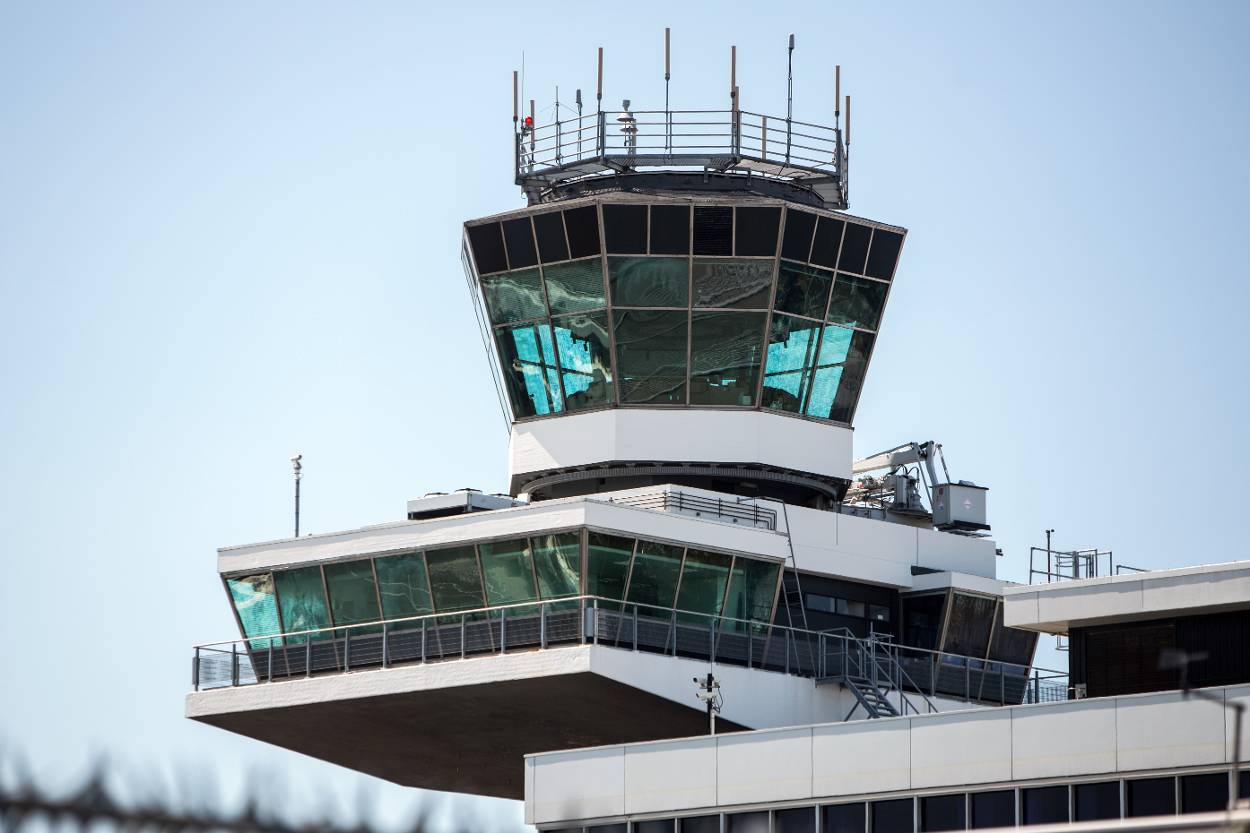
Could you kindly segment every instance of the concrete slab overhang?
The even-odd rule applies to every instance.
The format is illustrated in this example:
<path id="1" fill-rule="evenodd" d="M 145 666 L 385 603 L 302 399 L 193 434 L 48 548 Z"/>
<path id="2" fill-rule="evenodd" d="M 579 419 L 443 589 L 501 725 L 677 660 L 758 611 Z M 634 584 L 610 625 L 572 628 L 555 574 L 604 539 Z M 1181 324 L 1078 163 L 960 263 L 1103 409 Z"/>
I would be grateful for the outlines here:
<path id="1" fill-rule="evenodd" d="M 699 735 L 708 732 L 707 716 L 696 707 L 688 662 L 589 645 L 325 676 L 190 693 L 186 701 L 186 717 L 403 785 L 445 791 L 521 799 L 524 793 L 523 757 L 526 753 Z M 669 688 L 689 689 L 690 706 L 621 681 L 618 664 L 632 656 L 654 668 L 666 668 Z M 605 650 L 617 655 L 598 673 L 591 661 Z M 736 731 L 746 727 L 731 720 L 719 720 L 717 730 Z M 784 676 L 756 671 L 771 678 Z"/>

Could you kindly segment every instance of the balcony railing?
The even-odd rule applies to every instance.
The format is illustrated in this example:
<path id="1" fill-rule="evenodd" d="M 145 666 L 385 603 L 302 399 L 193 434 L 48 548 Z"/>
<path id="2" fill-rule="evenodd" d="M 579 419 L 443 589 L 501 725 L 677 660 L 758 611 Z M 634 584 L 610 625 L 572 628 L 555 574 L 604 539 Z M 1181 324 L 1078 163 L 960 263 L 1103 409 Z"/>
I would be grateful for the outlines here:
<path id="1" fill-rule="evenodd" d="M 712 498 L 671 489 L 653 491 L 605 498 L 604 502 L 633 507 L 682 514 L 734 524 L 750 526 L 775 531 L 777 527 L 777 511 L 760 506 L 752 499 L 734 499 Z"/>
<path id="2" fill-rule="evenodd" d="M 909 647 L 838 633 L 824 633 L 720 616 L 634 604 L 588 595 L 544 602 L 517 604 L 319 629 L 195 646 L 191 679 L 194 690 L 251 685 L 367 669 L 590 644 L 836 681 L 847 673 L 868 674 L 884 689 L 998 705 L 1065 700 L 1068 696 L 1067 674 Z"/>

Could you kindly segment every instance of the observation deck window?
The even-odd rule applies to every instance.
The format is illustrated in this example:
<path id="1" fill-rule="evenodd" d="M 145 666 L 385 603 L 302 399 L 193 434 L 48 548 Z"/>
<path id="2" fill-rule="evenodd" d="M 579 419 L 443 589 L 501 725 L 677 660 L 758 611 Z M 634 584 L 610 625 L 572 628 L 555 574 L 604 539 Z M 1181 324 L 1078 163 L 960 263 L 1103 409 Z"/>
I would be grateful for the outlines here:
<path id="1" fill-rule="evenodd" d="M 377 588 L 372 563 L 368 561 L 348 561 L 325 565 L 325 583 L 334 624 L 351 625 L 381 620 Z"/>
<path id="2" fill-rule="evenodd" d="M 714 206 L 696 206 L 694 210 L 693 241 L 693 255 L 731 256 L 733 252 L 733 207 L 716 205 Z"/>
<path id="3" fill-rule="evenodd" d="M 510 269 L 515 269 L 535 266 L 538 262 L 534 234 L 530 217 L 519 218 L 502 222 L 504 237 Z"/>
<path id="4" fill-rule="evenodd" d="M 766 318 L 765 313 L 713 312 L 695 312 L 692 319 L 690 401 L 694 405 L 750 405 L 754 402 L 761 360 L 762 333 Z"/>
<path id="5" fill-rule="evenodd" d="M 275 587 L 280 603 L 283 630 L 287 633 L 323 629 L 331 624 L 326 602 L 325 587 L 321 570 L 316 566 L 294 569 L 274 573 Z M 288 637 L 289 643 L 300 644 L 307 640 L 302 634 Z M 314 635 L 314 639 L 327 639 L 330 635 L 324 632 Z"/>
<path id="6" fill-rule="evenodd" d="M 878 801 L 871 802 L 871 829 L 873 833 L 911 833 L 915 829 L 914 812 L 914 800 L 910 798 Z"/>
<path id="7" fill-rule="evenodd" d="M 731 557 L 721 554 L 688 549 L 681 576 L 676 606 L 680 610 L 696 614 L 719 615 L 722 608 L 730 566 Z M 679 615 L 679 619 L 702 623 L 702 618 Z"/>
<path id="8" fill-rule="evenodd" d="M 569 258 L 569 250 L 566 237 L 563 218 L 560 212 L 545 212 L 533 216 L 534 229 L 538 247 L 539 260 L 544 264 L 565 260 Z"/>
<path id="9" fill-rule="evenodd" d="M 593 532 L 588 537 L 587 566 L 587 592 L 591 595 L 612 599 L 624 599 L 630 564 L 635 543 L 633 539 Z"/>
<path id="10" fill-rule="evenodd" d="M 249 637 L 273 634 L 281 631 L 277 603 L 272 574 L 266 574 L 227 579 L 227 586 L 244 634 Z M 251 647 L 259 648 L 262 644 L 259 640 L 252 643 Z"/>
<path id="11" fill-rule="evenodd" d="M 626 598 L 628 602 L 663 608 L 673 608 L 681 569 L 683 552 L 681 547 L 645 541 L 640 541 L 635 555 Z"/>
<path id="12" fill-rule="evenodd" d="M 696 259 L 692 265 L 693 306 L 707 308 L 768 309 L 775 263 L 772 259 Z"/>
<path id="13" fill-rule="evenodd" d="M 424 557 L 419 551 L 374 559 L 383 612 L 387 619 L 426 615 L 434 612 Z"/>
<path id="14" fill-rule="evenodd" d="M 528 539 L 522 538 L 481 544 L 479 548 L 487 605 L 506 605 L 537 600 L 536 577 Z"/>
<path id="15" fill-rule="evenodd" d="M 687 353 L 689 327 L 687 313 L 674 311 L 631 310 L 617 312 L 614 321 L 617 369 L 620 379 L 622 402 L 642 404 L 684 404 L 686 400 Z"/>
<path id="16" fill-rule="evenodd" d="M 690 253 L 691 237 L 691 208 L 687 205 L 655 205 L 650 207 L 649 250 L 652 255 L 686 255 Z"/>
<path id="17" fill-rule="evenodd" d="M 630 205 L 604 205 L 604 227 L 606 238 L 606 249 L 609 254 L 647 254 L 648 207 L 644 205 Z"/>
<path id="18" fill-rule="evenodd" d="M 847 225 L 845 221 L 827 217 L 821 217 L 817 223 L 810 254 L 810 258 L 802 258 L 815 265 L 831 269 L 837 266 L 843 239 Z"/>
<path id="19" fill-rule="evenodd" d="M 540 594 L 544 600 L 577 595 L 580 589 L 581 559 L 580 536 L 576 533 L 556 533 L 533 538 L 535 570 Z"/>
<path id="20" fill-rule="evenodd" d="M 846 224 L 837 258 L 837 265 L 839 270 L 863 274 L 868 253 L 872 229 L 858 224 Z"/>
<path id="21" fill-rule="evenodd" d="M 813 319 L 824 319 L 829 306 L 830 290 L 833 284 L 833 271 L 781 260 L 774 310 Z"/>
<path id="22" fill-rule="evenodd" d="M 578 258 L 601 254 L 598 210 L 593 206 L 587 206 L 562 211 L 571 258 Z"/>
<path id="23" fill-rule="evenodd" d="M 957 794 L 926 796 L 920 798 L 920 807 L 919 830 L 923 833 L 936 833 L 940 831 L 962 830 L 966 828 L 966 806 L 964 793 Z"/>
<path id="24" fill-rule="evenodd" d="M 816 815 L 814 807 L 805 807 L 779 810 L 774 812 L 774 833 L 815 833 L 816 825 Z"/>
<path id="25" fill-rule="evenodd" d="M 781 216 L 781 209 L 777 207 L 759 207 L 743 206 L 736 209 L 735 224 L 735 255 L 739 257 L 772 257 L 776 256 L 778 234 Z"/>
<path id="26" fill-rule="evenodd" d="M 552 315 L 601 309 L 605 306 L 605 296 L 602 265 L 598 257 L 542 267 L 542 271 L 548 304 Z"/>
<path id="27" fill-rule="evenodd" d="M 426 557 L 431 587 L 436 608 L 439 612 L 471 609 L 484 607 L 483 586 L 474 546 L 464 546 L 452 548 L 426 551 Z"/>
<path id="28" fill-rule="evenodd" d="M 1125 817 L 1145 817 L 1176 814 L 1175 781 L 1169 777 L 1130 780 L 1125 782 L 1126 796 Z"/>
<path id="29" fill-rule="evenodd" d="M 782 241 L 781 256 L 787 259 L 804 262 L 808 262 L 812 247 L 812 240 L 817 221 L 817 216 L 810 213 L 791 209 L 787 211 L 785 228 Z"/>
<path id="30" fill-rule="evenodd" d="M 878 328 L 886 297 L 887 284 L 838 272 L 828 309 L 827 320 L 833 323 L 846 326 L 874 330 Z"/>
<path id="31" fill-rule="evenodd" d="M 1069 819 L 1068 785 L 1029 788 L 1021 790 L 1021 808 L 1022 824 L 1027 825 L 1068 823 Z"/>
<path id="32" fill-rule="evenodd" d="M 665 257 L 608 257 L 609 278 L 613 307 L 675 308 L 686 308 L 689 304 L 689 263 L 687 258 Z"/>

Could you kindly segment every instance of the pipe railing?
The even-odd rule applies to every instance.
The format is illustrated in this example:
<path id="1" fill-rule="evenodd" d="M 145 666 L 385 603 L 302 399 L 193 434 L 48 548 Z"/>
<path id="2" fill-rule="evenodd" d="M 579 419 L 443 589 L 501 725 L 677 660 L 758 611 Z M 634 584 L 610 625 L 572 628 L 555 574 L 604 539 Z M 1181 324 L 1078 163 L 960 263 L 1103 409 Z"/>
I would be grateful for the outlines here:
<path id="1" fill-rule="evenodd" d="M 672 489 L 661 489 L 637 494 L 607 497 L 604 502 L 638 508 L 692 515 L 696 517 L 706 517 L 734 524 L 746 524 L 775 531 L 777 527 L 777 512 L 771 508 L 762 507 L 753 499 L 726 500 L 722 498 L 712 498 Z"/>

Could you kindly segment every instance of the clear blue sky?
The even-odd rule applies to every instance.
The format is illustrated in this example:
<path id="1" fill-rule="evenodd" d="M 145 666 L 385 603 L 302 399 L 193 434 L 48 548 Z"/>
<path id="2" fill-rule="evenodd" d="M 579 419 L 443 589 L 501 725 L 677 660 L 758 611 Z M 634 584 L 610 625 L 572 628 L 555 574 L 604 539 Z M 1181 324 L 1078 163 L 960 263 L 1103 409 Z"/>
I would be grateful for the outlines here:
<path id="1" fill-rule="evenodd" d="M 367 779 L 183 720 L 191 644 L 232 636 L 234 624 L 214 570 L 215 547 L 281 536 L 290 530 L 289 454 L 305 453 L 305 529 L 318 532 L 401 518 L 406 497 L 465 486 L 503 490 L 506 440 L 457 257 L 461 221 L 521 205 L 511 177 L 509 73 L 527 51 L 527 98 L 594 88 L 594 47 L 607 48 L 606 100 L 662 104 L 662 26 L 673 26 L 674 107 L 724 106 L 730 43 L 737 44 L 744 107 L 784 113 L 786 34 L 796 31 L 796 117 L 828 121 L 835 61 L 855 102 L 851 211 L 911 229 L 857 419 L 856 449 L 867 454 L 909 439 L 943 441 L 953 476 L 986 483 L 1005 578 L 1024 579 L 1028 547 L 1054 526 L 1060 546 L 1106 546 L 1127 563 L 1151 567 L 1245 558 L 1239 470 L 1250 353 L 1246 259 L 1249 5 L 1242 3 L 799 3 L 762 6 L 634 2 L 618 7 L 545 4 L 136 3 L 0 2 L 0 506 L 6 547 L 0 591 L 0 741 L 22 747 L 43 774 L 63 778 L 105 748 L 136 769 L 182 766 L 217 770 L 226 790 L 259 768 L 351 798 Z M 518 803 L 463 802 L 453 815 L 519 821 Z M 378 787 L 388 822 L 414 793 Z"/>

